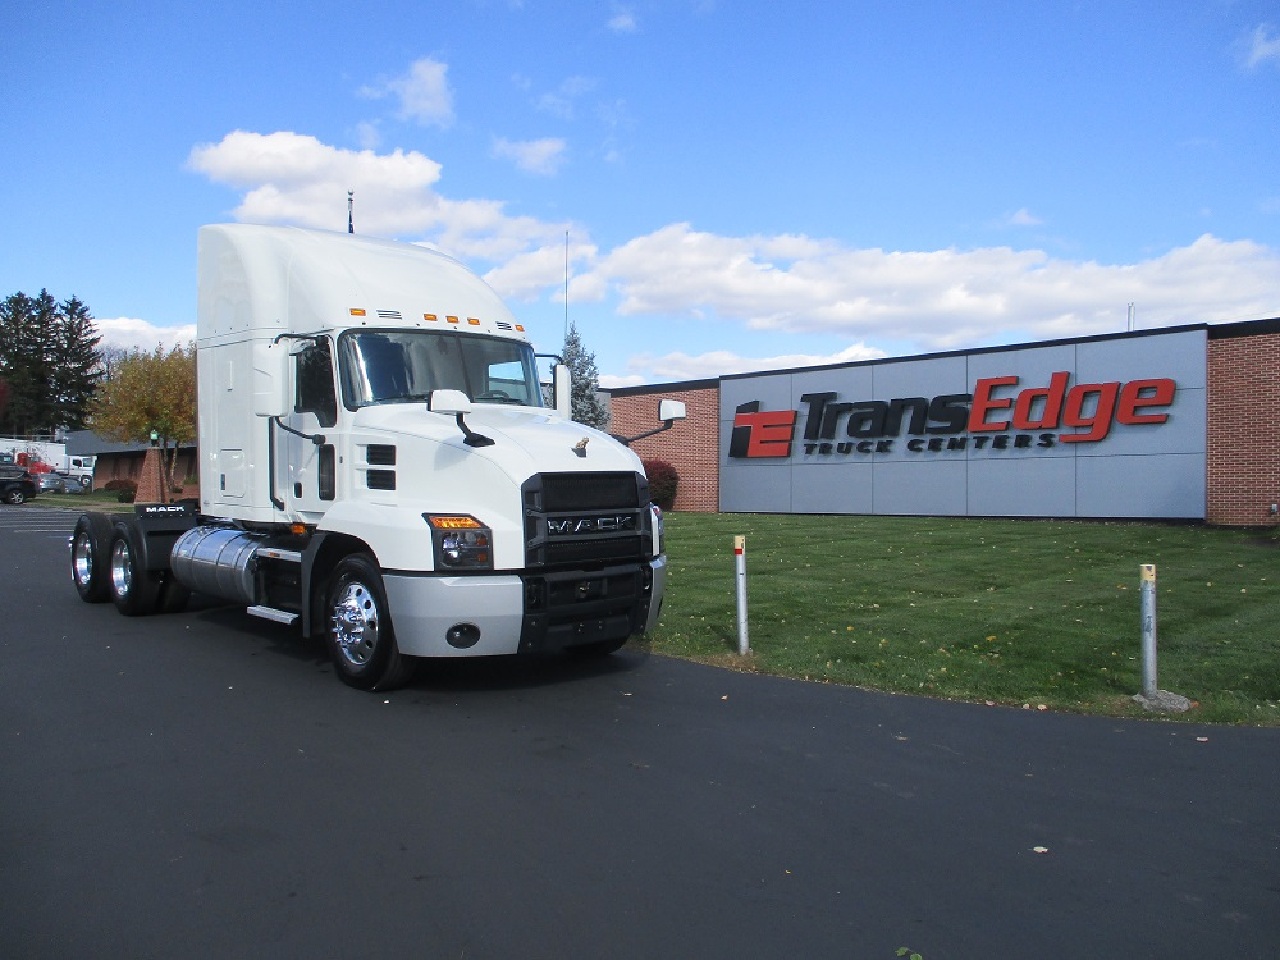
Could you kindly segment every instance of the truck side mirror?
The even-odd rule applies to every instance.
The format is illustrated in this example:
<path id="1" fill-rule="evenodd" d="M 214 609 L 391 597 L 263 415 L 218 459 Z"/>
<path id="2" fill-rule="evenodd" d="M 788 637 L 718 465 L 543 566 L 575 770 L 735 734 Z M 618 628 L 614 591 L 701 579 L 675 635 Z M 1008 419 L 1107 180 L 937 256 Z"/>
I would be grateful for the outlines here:
<path id="1" fill-rule="evenodd" d="M 663 399 L 659 401 L 658 416 L 663 425 L 630 437 L 625 437 L 618 434 L 611 434 L 612 437 L 625 445 L 629 445 L 638 440 L 646 438 L 670 429 L 674 426 L 674 421 L 686 419 L 686 406 L 684 402 L 668 399 Z"/>
<path id="2" fill-rule="evenodd" d="M 668 399 L 661 399 L 659 406 L 659 410 L 658 419 L 664 423 L 676 420 L 682 420 L 686 418 L 686 407 L 684 402 Z"/>
<path id="3" fill-rule="evenodd" d="M 454 389 L 439 389 L 431 392 L 429 399 L 429 409 L 433 412 L 445 414 L 463 414 L 470 413 L 472 409 L 471 401 L 464 392 Z"/>
<path id="4" fill-rule="evenodd" d="M 289 393 L 289 349 L 285 343 L 258 343 L 253 345 L 253 407 L 255 416 L 273 418 L 287 415 L 292 407 L 292 399 Z"/>
<path id="5" fill-rule="evenodd" d="M 553 370 L 553 386 L 554 408 L 560 415 L 567 419 L 571 419 L 572 389 L 572 377 L 570 367 L 564 364 L 556 364 Z"/>

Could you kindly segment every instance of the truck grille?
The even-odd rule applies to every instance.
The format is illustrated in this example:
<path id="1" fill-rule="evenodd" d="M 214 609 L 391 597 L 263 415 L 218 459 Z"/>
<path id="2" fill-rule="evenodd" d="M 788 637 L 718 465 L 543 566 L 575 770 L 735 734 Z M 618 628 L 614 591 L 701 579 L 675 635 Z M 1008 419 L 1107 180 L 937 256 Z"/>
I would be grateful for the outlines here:
<path id="1" fill-rule="evenodd" d="M 650 540 L 647 481 L 636 472 L 538 474 L 526 481 L 522 488 L 527 567 L 538 568 L 590 565 L 647 559 Z"/>

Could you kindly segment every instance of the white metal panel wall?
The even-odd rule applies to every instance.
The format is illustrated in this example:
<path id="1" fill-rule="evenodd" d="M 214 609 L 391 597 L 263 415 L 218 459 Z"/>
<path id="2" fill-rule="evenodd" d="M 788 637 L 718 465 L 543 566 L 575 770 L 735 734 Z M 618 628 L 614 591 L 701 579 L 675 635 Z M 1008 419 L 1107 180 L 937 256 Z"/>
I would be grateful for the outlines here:
<path id="1" fill-rule="evenodd" d="M 729 512 L 768 512 L 1057 517 L 1204 518 L 1206 497 L 1206 333 L 1202 329 L 1130 336 L 724 378 L 720 382 L 720 509 Z M 973 393 L 979 379 L 1016 376 L 1018 383 L 997 395 L 1009 397 L 1026 388 L 1047 387 L 1054 372 L 1070 373 L 1069 386 L 1169 378 L 1177 385 L 1171 405 L 1142 411 L 1168 414 L 1164 424 L 1112 424 L 1106 437 L 1096 442 L 1062 442 L 1061 435 L 1075 430 L 998 431 L 1010 435 L 1005 448 L 976 445 L 977 431 L 942 436 L 942 450 L 929 450 L 927 436 L 911 450 L 906 425 L 885 449 L 875 444 L 870 452 L 806 449 L 807 394 L 835 393 L 836 403 Z M 747 459 L 728 456 L 737 406 L 756 401 L 759 411 L 796 411 L 791 456 Z M 951 438 L 968 438 L 963 449 L 948 449 Z M 843 421 L 836 440 L 850 443 Z M 1055 435 L 1050 446 L 1040 442 L 1042 432 Z M 1097 401 L 1083 410 L 1090 417 Z M 1014 441 L 1019 432 L 1030 440 Z"/>

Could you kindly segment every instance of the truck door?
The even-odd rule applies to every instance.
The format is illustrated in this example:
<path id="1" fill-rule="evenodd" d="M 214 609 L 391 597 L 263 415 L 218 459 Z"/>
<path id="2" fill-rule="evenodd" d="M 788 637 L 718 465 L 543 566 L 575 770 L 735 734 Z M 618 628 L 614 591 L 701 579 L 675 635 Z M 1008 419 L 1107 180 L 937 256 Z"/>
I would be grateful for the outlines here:
<path id="1" fill-rule="evenodd" d="M 337 424 L 337 405 L 331 345 L 327 337 L 316 337 L 295 354 L 295 378 L 296 390 L 294 411 L 286 421 L 296 433 L 281 431 L 278 447 L 284 454 L 277 466 L 277 475 L 283 477 L 285 498 L 291 509 L 306 514 L 322 514 L 335 496 L 336 468 L 334 438 L 326 435 L 324 442 L 318 444 L 311 438 L 323 435 Z"/>

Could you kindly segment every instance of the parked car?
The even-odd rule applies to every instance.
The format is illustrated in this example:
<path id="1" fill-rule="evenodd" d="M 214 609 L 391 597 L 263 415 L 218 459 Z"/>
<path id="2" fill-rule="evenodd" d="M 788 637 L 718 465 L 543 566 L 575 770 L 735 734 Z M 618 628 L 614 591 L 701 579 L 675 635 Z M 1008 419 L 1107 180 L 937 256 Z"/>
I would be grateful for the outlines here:
<path id="1" fill-rule="evenodd" d="M 8 468 L 0 471 L 0 501 L 9 504 L 20 504 L 35 497 L 39 491 L 39 484 L 27 471 Z"/>
<path id="2" fill-rule="evenodd" d="M 40 492 L 55 493 L 78 493 L 83 492 L 83 487 L 78 479 L 54 472 L 39 474 L 37 480 Z"/>

